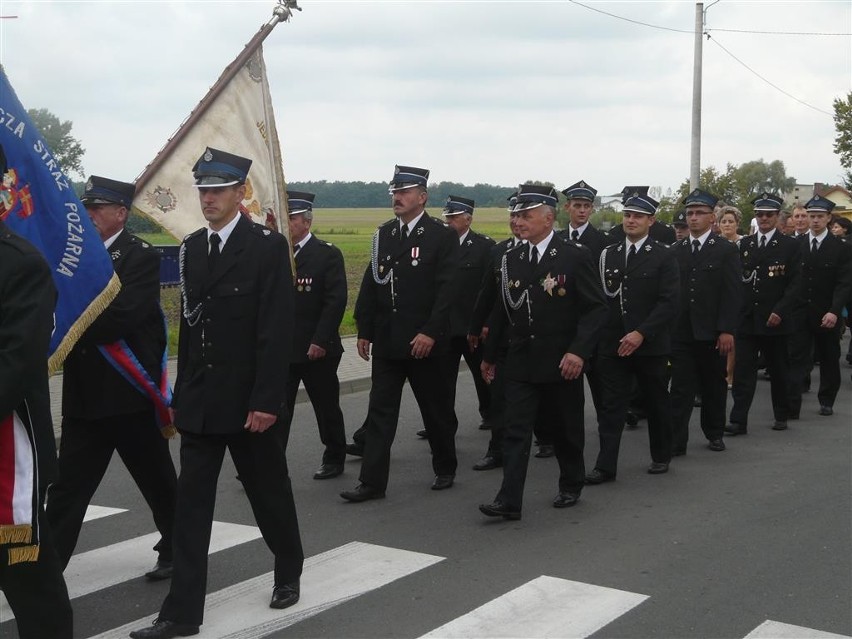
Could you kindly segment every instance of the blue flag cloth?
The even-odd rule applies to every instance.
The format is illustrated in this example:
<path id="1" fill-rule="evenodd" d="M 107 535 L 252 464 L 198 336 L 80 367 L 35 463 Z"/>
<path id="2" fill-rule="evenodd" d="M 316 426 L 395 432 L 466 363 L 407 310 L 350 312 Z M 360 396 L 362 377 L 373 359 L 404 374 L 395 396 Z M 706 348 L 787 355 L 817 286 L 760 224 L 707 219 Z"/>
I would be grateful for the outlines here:
<path id="1" fill-rule="evenodd" d="M 0 139 L 8 166 L 0 184 L 0 217 L 13 231 L 26 238 L 42 252 L 51 268 L 58 295 L 55 317 L 55 328 L 50 347 L 49 370 L 56 372 L 77 340 L 91 323 L 109 304 L 120 289 L 120 282 L 114 272 L 110 258 L 84 207 L 75 193 L 70 180 L 64 173 L 11 87 L 4 69 L 0 68 Z"/>

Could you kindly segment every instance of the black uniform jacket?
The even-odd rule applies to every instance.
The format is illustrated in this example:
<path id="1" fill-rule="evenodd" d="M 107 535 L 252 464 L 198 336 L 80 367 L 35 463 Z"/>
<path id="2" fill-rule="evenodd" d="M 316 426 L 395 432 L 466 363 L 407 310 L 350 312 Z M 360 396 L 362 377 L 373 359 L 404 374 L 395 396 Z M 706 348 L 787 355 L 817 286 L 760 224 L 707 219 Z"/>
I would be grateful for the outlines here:
<path id="1" fill-rule="evenodd" d="M 455 295 L 450 312 L 450 336 L 466 336 L 469 328 L 477 297 L 485 275 L 489 273 L 491 261 L 491 248 L 496 245 L 490 238 L 470 230 L 467 235 L 459 250 L 458 269 L 454 286 Z"/>
<path id="2" fill-rule="evenodd" d="M 23 419 L 29 418 L 34 435 L 38 466 L 41 498 L 49 483 L 55 478 L 57 467 L 49 398 L 47 356 L 53 327 L 53 314 L 56 301 L 56 292 L 48 265 L 39 251 L 28 242 L 12 232 L 0 220 L 0 418 L 7 418 L 14 410 Z"/>
<path id="3" fill-rule="evenodd" d="M 505 269 L 501 276 L 499 305 L 504 305 L 504 311 L 491 314 L 493 321 L 483 356 L 483 360 L 494 363 L 504 334 L 508 337 L 508 352 L 504 370 L 508 379 L 537 383 L 551 383 L 563 380 L 559 365 L 564 354 L 571 352 L 587 361 L 594 352 L 600 327 L 606 315 L 606 302 L 599 285 L 590 250 L 554 235 L 537 265 L 530 264 L 529 245 L 523 244 L 505 254 Z"/>
<path id="4" fill-rule="evenodd" d="M 801 292 L 797 302 L 805 308 L 807 324 L 810 328 L 819 328 L 824 314 L 830 312 L 835 314 L 840 321 L 843 308 L 848 302 L 852 293 L 852 246 L 829 233 L 824 237 L 815 255 L 811 250 L 810 235 L 799 236 L 796 241 L 800 243 L 802 262 Z"/>
<path id="5" fill-rule="evenodd" d="M 739 329 L 742 333 L 758 335 L 780 335 L 789 334 L 795 330 L 793 315 L 800 291 L 801 277 L 802 242 L 776 231 L 764 249 L 758 248 L 758 234 L 747 236 L 740 241 L 740 254 L 742 270 L 743 301 Z M 766 322 L 772 312 L 781 317 L 781 323 L 775 327 L 767 327 Z"/>
<path id="6" fill-rule="evenodd" d="M 295 312 L 295 328 L 291 363 L 303 363 L 308 361 L 307 352 L 311 343 L 325 349 L 327 356 L 337 356 L 343 352 L 339 331 L 339 327 L 347 302 L 347 284 L 343 257 L 340 249 L 312 235 L 310 240 L 295 255 L 296 275 L 294 308 Z"/>
<path id="7" fill-rule="evenodd" d="M 682 341 L 715 341 L 720 333 L 736 334 L 742 300 L 741 268 L 737 246 L 712 232 L 697 255 L 692 255 L 691 236 L 675 243 L 671 249 L 677 257 L 680 273 L 680 308 L 675 338 Z"/>
<path id="8" fill-rule="evenodd" d="M 63 380 L 62 411 L 65 417 L 80 419 L 97 419 L 146 410 L 152 406 L 151 401 L 136 389 L 106 360 L 97 347 L 123 339 L 158 387 L 162 359 L 166 346 L 166 333 L 160 307 L 160 255 L 154 247 L 124 229 L 108 249 L 114 269 L 121 282 L 121 290 L 109 306 L 105 309 L 85 332 L 65 361 Z"/>
<path id="9" fill-rule="evenodd" d="M 179 429 L 199 434 L 225 434 L 242 432 L 249 410 L 280 415 L 284 405 L 288 369 L 293 337 L 293 282 L 287 243 L 282 235 L 241 217 L 224 246 L 213 273 L 208 273 L 208 245 L 206 229 L 200 229 L 184 238 L 184 285 L 188 309 L 182 309 L 177 378 L 175 384 L 173 405 L 176 409 L 176 425 Z M 192 327 L 185 317 L 185 312 L 200 309 L 200 314 Z"/>
<path id="10" fill-rule="evenodd" d="M 621 338 L 630 332 L 637 331 L 643 335 L 643 342 L 633 355 L 665 355 L 671 352 L 671 335 L 678 314 L 680 285 L 678 268 L 675 256 L 666 245 L 653 241 L 649 236 L 629 264 L 625 266 L 626 251 L 624 242 L 608 246 L 601 255 L 600 273 L 606 291 L 613 295 L 608 301 L 609 311 L 601 337 L 598 353 L 606 355 L 616 355 Z"/>
<path id="11" fill-rule="evenodd" d="M 584 246 L 590 249 L 593 259 L 597 260 L 605 247 L 612 242 L 605 233 L 588 224 L 582 234 L 580 234 L 577 241 Z M 571 236 L 573 230 L 570 226 L 565 229 L 558 232 L 566 241 L 572 241 Z"/>
<path id="12" fill-rule="evenodd" d="M 493 245 L 489 250 L 489 265 L 482 278 L 472 313 L 470 325 L 468 329 L 469 334 L 479 336 L 483 327 L 489 325 L 489 316 L 494 308 L 498 296 L 501 276 L 501 262 L 504 253 L 512 248 L 516 241 L 514 236 Z"/>
<path id="13" fill-rule="evenodd" d="M 424 213 L 416 226 L 405 240 L 400 239 L 399 220 L 393 219 L 379 227 L 375 271 L 372 262 L 367 265 L 355 309 L 358 337 L 372 342 L 373 355 L 389 358 L 405 359 L 410 357 L 410 342 L 419 332 L 437 340 L 432 352 L 448 346 L 450 309 L 454 296 L 454 285 L 458 261 L 458 235 L 440 221 Z M 383 284 L 378 284 L 376 280 L 388 280 Z"/>

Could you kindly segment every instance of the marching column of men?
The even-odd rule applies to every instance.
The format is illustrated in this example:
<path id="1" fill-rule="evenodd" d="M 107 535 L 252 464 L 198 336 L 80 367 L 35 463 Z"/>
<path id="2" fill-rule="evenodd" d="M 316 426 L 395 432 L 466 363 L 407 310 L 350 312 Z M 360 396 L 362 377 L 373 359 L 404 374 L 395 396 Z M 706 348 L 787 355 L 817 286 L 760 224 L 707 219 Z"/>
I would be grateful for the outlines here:
<path id="1" fill-rule="evenodd" d="M 686 454 L 694 395 L 701 394 L 700 426 L 712 452 L 725 451 L 724 435 L 745 435 L 756 384 L 759 354 L 765 358 L 770 376 L 775 431 L 800 416 L 802 391 L 814 351 L 820 367 L 819 415 L 831 416 L 840 384 L 839 365 L 842 310 L 852 296 L 852 247 L 827 232 L 833 203 L 817 195 L 803 207 L 810 227 L 796 239 L 776 230 L 782 199 L 766 192 L 753 200 L 758 229 L 736 246 L 712 231 L 717 197 L 698 188 L 685 197 L 673 229 L 656 220 L 658 205 L 645 187 L 625 187 L 623 224 L 605 235 L 589 224 L 597 191 L 582 180 L 564 190 L 569 228 L 555 230 L 558 192 L 550 186 L 522 185 L 509 199 L 510 239 L 497 243 L 471 230 L 475 201 L 450 195 L 440 220 L 426 213 L 428 169 L 398 165 L 389 186 L 394 217 L 376 230 L 356 306 L 358 356 L 372 362 L 372 387 L 359 450 L 364 456 L 357 486 L 339 494 L 350 503 L 385 497 L 404 383 L 409 382 L 420 410 L 431 452 L 434 491 L 453 487 L 457 468 L 455 394 L 460 357 L 473 373 L 480 415 L 492 431 L 487 451 L 473 470 L 503 469 L 502 483 L 493 500 L 478 507 L 487 517 L 520 520 L 533 432 L 552 445 L 560 468 L 553 508 L 575 507 L 584 487 L 616 479 L 621 438 L 634 388 L 647 411 L 652 475 L 668 472 L 672 457 Z M 197 634 L 203 621 L 208 552 L 218 476 L 226 448 L 233 458 L 264 539 L 276 558 L 270 608 L 284 609 L 299 601 L 303 554 L 285 454 L 300 380 L 313 404 L 324 453 L 314 479 L 331 479 L 343 473 L 346 444 L 337 373 L 343 350 L 338 330 L 348 296 L 341 250 L 311 234 L 314 194 L 290 192 L 287 207 L 296 274 L 292 276 L 285 238 L 239 214 L 252 160 L 208 147 L 192 169 L 206 226 L 185 237 L 181 247 L 181 317 L 177 378 L 170 412 L 152 407 L 141 391 L 126 386 L 101 346 L 114 343 L 136 352 L 148 378 L 159 376 L 165 344 L 151 272 L 150 247 L 123 230 L 134 185 L 93 176 L 83 200 L 112 256 L 125 290 L 80 341 L 66 364 L 67 392 L 58 481 L 51 490 L 47 516 L 37 513 L 46 551 L 39 565 L 62 612 L 60 636 L 71 625 L 61 573 L 79 533 L 81 515 L 114 448 L 121 453 L 150 504 L 163 538 L 149 579 L 173 579 L 155 624 L 131 633 L 131 637 L 160 639 Z M 600 448 L 592 470 L 586 474 L 583 374 L 588 375 L 597 414 Z M 164 412 L 181 434 L 181 472 L 176 484 L 166 442 L 157 438 Z M 92 388 L 68 389 L 84 382 L 116 389 L 78 415 L 71 401 L 88 397 Z M 725 427 L 727 354 L 736 346 L 736 364 L 729 424 Z M 29 573 L 0 569 L 0 580 L 30 588 Z M 14 586 L 7 591 L 27 624 L 35 617 L 16 597 Z M 87 433 L 103 421 L 111 424 L 96 446 Z M 44 314 L 54 291 L 44 283 Z M 43 387 L 42 372 L 32 369 L 33 385 Z M 58 557 L 50 547 L 50 527 L 55 528 Z M 8 413 L 22 400 L 17 394 L 5 404 Z M 0 244 L 15 244 L 0 225 Z M 16 301 L 5 292 L 0 306 Z"/>

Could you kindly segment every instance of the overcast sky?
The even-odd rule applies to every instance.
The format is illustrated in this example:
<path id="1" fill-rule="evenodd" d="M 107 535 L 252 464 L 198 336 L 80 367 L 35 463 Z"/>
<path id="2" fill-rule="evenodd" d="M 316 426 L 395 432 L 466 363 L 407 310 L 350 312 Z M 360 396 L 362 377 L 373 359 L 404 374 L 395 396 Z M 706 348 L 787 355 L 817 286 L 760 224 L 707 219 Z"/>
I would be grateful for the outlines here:
<path id="1" fill-rule="evenodd" d="M 652 28 L 608 16 L 568 1 L 360 1 L 300 0 L 303 11 L 275 29 L 263 45 L 288 180 L 389 180 L 395 163 L 430 167 L 433 181 L 482 182 L 511 186 L 528 179 L 551 180 L 561 189 L 582 178 L 607 194 L 629 183 L 676 188 L 689 174 L 694 35 Z M 73 133 L 85 146 L 84 166 L 87 172 L 130 181 L 140 173 L 244 45 L 269 18 L 275 1 L 187 2 L 23 2 L 0 0 L 0 15 L 18 15 L 0 22 L 0 59 L 25 108 L 46 108 L 74 124 Z M 852 90 L 852 39 L 848 36 L 791 36 L 720 31 L 852 32 L 852 2 L 741 2 L 721 0 L 706 11 L 711 40 L 704 40 L 702 166 L 780 159 L 799 182 L 840 181 L 841 168 L 833 150 L 832 100 Z M 665 2 L 589 2 L 593 8 L 670 29 L 692 31 L 696 5 L 689 1 Z M 766 84 L 735 61 L 718 44 L 769 81 L 814 108 L 802 104 Z"/>

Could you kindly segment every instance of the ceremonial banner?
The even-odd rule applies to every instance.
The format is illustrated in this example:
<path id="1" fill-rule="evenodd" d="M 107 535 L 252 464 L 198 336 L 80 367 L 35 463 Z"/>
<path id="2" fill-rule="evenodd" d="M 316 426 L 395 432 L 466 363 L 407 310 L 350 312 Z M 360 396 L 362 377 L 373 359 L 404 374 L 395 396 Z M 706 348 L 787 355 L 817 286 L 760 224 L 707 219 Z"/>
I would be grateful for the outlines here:
<path id="1" fill-rule="evenodd" d="M 253 161 L 246 184 L 246 196 L 240 210 L 253 221 L 287 234 L 286 214 L 282 216 L 285 199 L 285 188 L 279 143 L 259 36 L 268 34 L 263 29 L 228 68 L 163 149 L 137 180 L 137 189 L 133 207 L 154 219 L 178 239 L 207 224 L 200 210 L 198 190 L 193 187 L 192 167 L 208 146 L 248 158 Z"/>
<path id="2" fill-rule="evenodd" d="M 31 121 L 12 88 L 4 70 L 0 67 L 0 140 L 9 166 L 0 183 L 0 217 L 11 229 L 31 242 L 42 252 L 51 268 L 58 295 L 55 317 L 56 326 L 50 345 L 49 368 L 52 373 L 58 369 L 77 340 L 101 311 L 107 307 L 120 289 L 120 282 L 114 273 L 111 260 L 83 205 L 75 194 L 70 180 L 64 173 L 39 132 Z"/>

